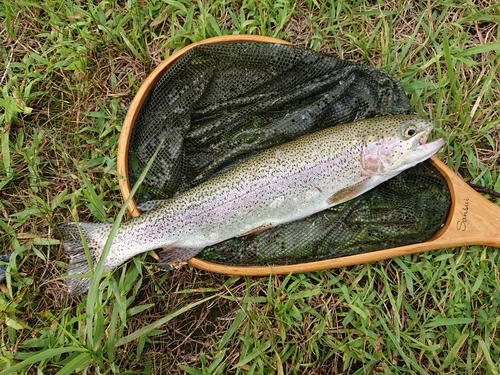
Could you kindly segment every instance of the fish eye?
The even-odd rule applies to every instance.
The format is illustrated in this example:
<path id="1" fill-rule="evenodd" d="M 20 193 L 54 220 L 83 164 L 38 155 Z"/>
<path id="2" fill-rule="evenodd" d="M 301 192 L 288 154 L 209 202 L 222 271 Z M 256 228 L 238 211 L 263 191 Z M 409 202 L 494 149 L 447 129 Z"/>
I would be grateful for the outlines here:
<path id="1" fill-rule="evenodd" d="M 417 133 L 417 127 L 414 125 L 410 125 L 405 129 L 403 131 L 403 136 L 407 138 L 409 138 L 413 136 Z"/>

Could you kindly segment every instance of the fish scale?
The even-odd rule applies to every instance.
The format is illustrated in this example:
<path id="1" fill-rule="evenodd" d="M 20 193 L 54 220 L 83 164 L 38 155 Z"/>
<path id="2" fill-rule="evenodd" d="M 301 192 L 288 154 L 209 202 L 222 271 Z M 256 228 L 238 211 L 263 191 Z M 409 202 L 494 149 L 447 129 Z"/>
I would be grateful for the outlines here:
<path id="1" fill-rule="evenodd" d="M 162 258 L 168 262 L 185 262 L 204 248 L 234 237 L 256 233 L 280 224 L 300 219 L 351 199 L 374 187 L 433 155 L 443 144 L 443 139 L 424 144 L 434 124 L 412 115 L 401 115 L 375 118 L 328 128 L 281 145 L 263 151 L 241 162 L 227 171 L 173 198 L 159 204 L 143 205 L 147 208 L 154 207 L 139 217 L 122 224 L 114 238 L 104 266 L 107 270 L 115 268 L 137 254 L 154 249 L 164 248 Z M 71 258 L 68 270 L 69 275 L 88 272 L 89 268 L 78 229 L 79 225 L 88 245 L 94 264 L 99 259 L 111 228 L 110 224 L 72 223 L 60 223 L 64 247 Z M 79 294 L 88 288 L 89 280 L 84 278 L 68 278 L 67 283 L 70 293 Z"/>

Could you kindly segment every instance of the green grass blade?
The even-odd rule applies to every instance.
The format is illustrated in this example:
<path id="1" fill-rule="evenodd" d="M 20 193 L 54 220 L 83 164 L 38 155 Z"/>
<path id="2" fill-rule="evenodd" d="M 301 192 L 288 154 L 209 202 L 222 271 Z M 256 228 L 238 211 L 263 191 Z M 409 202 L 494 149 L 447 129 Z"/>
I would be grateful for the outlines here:
<path id="1" fill-rule="evenodd" d="M 23 369 L 32 364 L 58 356 L 65 353 L 78 352 L 87 352 L 87 349 L 83 348 L 75 347 L 61 347 L 59 348 L 48 349 L 37 353 L 35 353 L 31 356 L 23 361 L 15 365 L 10 368 L 0 372 L 0 375 L 9 375 L 19 371 Z"/>
<path id="2" fill-rule="evenodd" d="M 488 43 L 464 49 L 463 51 L 459 52 L 454 56 L 459 57 L 463 57 L 475 55 L 483 53 L 492 52 L 490 51 L 496 52 L 500 51 L 500 42 L 495 42 L 493 43 Z"/>
<path id="3" fill-rule="evenodd" d="M 87 196 L 92 206 L 96 209 L 92 213 L 102 222 L 106 221 L 107 217 L 101 198 L 97 194 L 92 184 L 85 174 L 81 168 L 77 165 L 77 169 L 86 187 L 84 190 L 84 194 Z"/>
<path id="4" fill-rule="evenodd" d="M 461 335 L 444 360 L 440 368 L 443 372 L 452 362 L 456 360 L 458 353 L 468 338 L 470 334 L 466 333 L 462 335 Z"/>
<path id="5" fill-rule="evenodd" d="M 424 325 L 424 327 L 431 328 L 442 326 L 456 325 L 467 324 L 473 323 L 476 320 L 473 318 L 438 318 Z"/>
<path id="6" fill-rule="evenodd" d="M 414 368 L 422 375 L 426 375 L 427 373 L 422 367 L 410 359 L 401 346 L 400 341 L 396 339 L 392 332 L 388 327 L 386 322 L 385 322 L 383 317 L 379 314 L 379 320 L 383 327 L 386 333 L 390 338 L 392 343 L 395 347 L 398 353 L 404 360 L 407 366 Z"/>
<path id="7" fill-rule="evenodd" d="M 131 334 L 120 339 L 116 342 L 115 346 L 121 346 L 130 342 L 140 337 L 147 335 L 152 331 L 176 317 L 188 311 L 197 306 L 217 297 L 217 294 L 212 296 L 208 297 L 190 304 L 181 308 L 174 312 L 168 314 L 164 317 L 138 330 Z"/>
<path id="8" fill-rule="evenodd" d="M 246 307 L 241 307 L 243 308 L 239 311 L 230 327 L 224 334 L 219 344 L 220 347 L 224 347 L 230 340 L 231 338 L 237 330 L 243 319 L 246 315 Z"/>
<path id="9" fill-rule="evenodd" d="M 1 137 L 0 138 L 1 146 L 1 150 L 3 162 L 3 172 L 6 178 L 6 182 L 12 178 L 12 171 L 10 153 L 9 137 L 10 131 L 10 126 L 7 126 L 0 128 Z M 0 124 L 1 122 L 1 115 L 0 117 Z"/>
<path id="10" fill-rule="evenodd" d="M 499 364 L 494 362 L 491 357 L 490 352 L 492 348 L 488 345 L 486 344 L 484 340 L 479 340 L 479 344 L 481 348 L 489 367 L 489 370 L 492 375 L 500 375 L 500 371 Z"/>
<path id="11" fill-rule="evenodd" d="M 60 370 L 55 374 L 58 375 L 69 375 L 74 374 L 77 369 L 82 369 L 92 362 L 92 356 L 88 353 L 81 353 L 81 354 L 75 357 Z"/>

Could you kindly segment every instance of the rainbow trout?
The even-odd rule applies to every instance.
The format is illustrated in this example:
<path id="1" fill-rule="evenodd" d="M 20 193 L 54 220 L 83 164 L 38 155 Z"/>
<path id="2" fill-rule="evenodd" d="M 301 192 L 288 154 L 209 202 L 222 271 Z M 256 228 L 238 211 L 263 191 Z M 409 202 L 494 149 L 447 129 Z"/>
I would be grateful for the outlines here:
<path id="1" fill-rule="evenodd" d="M 337 126 L 316 132 L 287 143 L 262 151 L 238 164 L 229 170 L 169 200 L 147 203 L 138 207 L 146 213 L 122 224 L 114 238 L 104 265 L 105 270 L 113 269 L 138 254 L 154 249 L 163 248 L 162 260 L 168 263 L 185 262 L 206 247 L 234 237 L 254 234 L 280 224 L 300 219 L 351 199 L 369 190 L 433 155 L 445 144 L 442 138 L 426 144 L 427 137 L 435 125 L 410 114 L 375 118 Z M 66 222 L 59 225 L 62 233 L 64 250 L 71 256 L 67 274 L 72 275 L 89 272 L 89 266 L 79 230 L 84 236 L 94 265 L 99 260 L 112 226 L 110 223 L 82 223 Z M 67 278 L 68 291 L 74 295 L 85 292 L 90 282 L 88 278 Z"/>

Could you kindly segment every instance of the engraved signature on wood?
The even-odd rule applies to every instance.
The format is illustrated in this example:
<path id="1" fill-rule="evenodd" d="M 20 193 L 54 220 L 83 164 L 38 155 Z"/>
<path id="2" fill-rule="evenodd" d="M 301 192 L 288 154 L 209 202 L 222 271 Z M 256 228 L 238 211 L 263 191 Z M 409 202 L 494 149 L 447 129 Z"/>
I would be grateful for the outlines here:
<path id="1" fill-rule="evenodd" d="M 466 230 L 467 216 L 469 212 L 469 199 L 468 197 L 464 197 L 464 205 L 462 208 L 462 216 L 461 220 L 457 221 L 457 222 L 456 226 L 457 230 L 465 231 Z"/>

